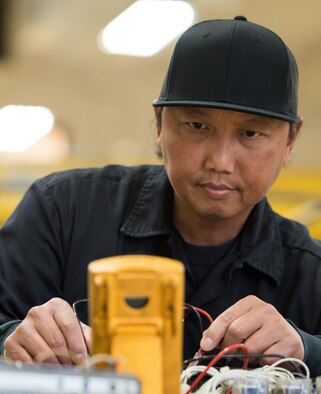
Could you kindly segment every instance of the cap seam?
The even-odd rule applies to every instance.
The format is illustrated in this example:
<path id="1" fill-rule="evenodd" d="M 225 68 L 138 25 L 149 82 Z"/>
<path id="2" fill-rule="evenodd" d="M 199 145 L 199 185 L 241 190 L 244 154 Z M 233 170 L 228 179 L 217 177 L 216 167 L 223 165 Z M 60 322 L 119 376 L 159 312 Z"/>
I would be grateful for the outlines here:
<path id="1" fill-rule="evenodd" d="M 279 41 L 282 45 L 282 50 L 285 52 L 287 60 L 287 79 L 284 87 L 283 96 L 284 97 L 283 102 L 283 112 L 288 112 L 287 110 L 288 106 L 286 100 L 288 101 L 288 94 L 292 93 L 290 92 L 289 91 L 289 78 L 290 64 L 290 60 L 286 45 L 285 44 L 281 38 L 275 33 L 272 31 L 271 31 L 273 34 Z"/>
<path id="2" fill-rule="evenodd" d="M 223 95 L 223 100 L 226 100 L 226 96 L 227 82 L 229 78 L 228 77 L 230 74 L 231 63 L 232 51 L 234 44 L 234 39 L 237 26 L 237 23 L 235 23 L 235 24 L 232 35 L 232 41 L 230 47 L 228 58 L 228 62 L 227 71 L 225 74 L 224 88 Z"/>
<path id="3" fill-rule="evenodd" d="M 282 45 L 282 50 L 286 52 L 287 62 L 287 80 L 284 88 L 283 95 L 284 98 L 283 103 L 283 110 L 284 114 L 285 112 L 287 113 L 286 109 L 287 107 L 285 100 L 288 96 L 287 92 L 288 90 L 289 84 L 288 77 L 289 79 L 290 63 L 290 59 L 288 51 L 288 48 L 284 41 L 281 38 L 281 37 L 272 30 L 269 28 L 265 27 L 265 29 L 274 35 L 279 41 Z M 252 23 L 260 28 L 261 28 L 261 26 L 255 23 Z"/>
<path id="4" fill-rule="evenodd" d="M 292 96 L 294 86 L 295 85 L 291 84 L 291 80 L 290 75 L 292 75 L 292 68 L 291 70 L 292 60 L 289 51 L 290 51 L 288 47 L 284 44 L 284 50 L 285 50 L 288 61 L 287 66 L 287 79 L 285 89 L 288 94 L 285 95 L 287 102 L 284 102 L 284 111 L 290 107 L 289 99 L 289 95 Z M 296 108 L 296 113 L 297 115 L 298 108 Z"/>

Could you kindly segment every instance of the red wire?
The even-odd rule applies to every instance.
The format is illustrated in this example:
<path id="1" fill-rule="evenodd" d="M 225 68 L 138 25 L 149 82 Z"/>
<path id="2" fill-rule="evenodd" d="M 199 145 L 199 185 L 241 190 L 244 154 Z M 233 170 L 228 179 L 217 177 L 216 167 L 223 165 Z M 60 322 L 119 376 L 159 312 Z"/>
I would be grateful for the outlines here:
<path id="1" fill-rule="evenodd" d="M 211 360 L 207 366 L 194 381 L 191 385 L 190 387 L 185 394 L 190 394 L 200 382 L 206 374 L 209 369 L 213 366 L 227 353 L 235 349 L 242 349 L 246 355 L 247 353 L 248 355 L 248 349 L 246 345 L 241 343 L 237 344 L 234 344 L 226 347 L 222 350 Z M 245 369 L 247 368 L 249 360 L 248 358 L 244 358 L 243 364 L 242 368 Z"/>
<path id="2" fill-rule="evenodd" d="M 214 321 L 212 317 L 211 317 L 209 313 L 202 309 L 198 307 L 193 306 L 195 309 L 196 310 L 200 313 L 204 315 L 209 321 L 211 324 Z M 191 308 L 187 306 L 183 306 L 183 309 L 186 310 L 191 310 Z"/>
<path id="3" fill-rule="evenodd" d="M 200 360 L 194 358 L 197 358 L 203 356 L 205 352 L 202 348 L 199 348 L 199 349 L 195 354 L 193 358 L 196 359 L 194 360 L 192 360 L 188 365 L 188 367 L 195 366 L 199 364 Z"/>
<path id="4" fill-rule="evenodd" d="M 211 317 L 209 313 L 199 307 L 193 306 L 195 309 L 197 311 L 202 314 L 207 318 L 211 325 L 212 322 L 213 324 L 214 319 Z M 194 357 L 198 357 L 203 355 L 204 353 L 203 349 L 200 348 L 194 356 Z M 199 364 L 199 360 L 194 360 L 196 361 L 191 361 L 191 362 L 188 366 L 188 367 L 197 365 Z M 189 306 L 185 305 L 183 307 L 184 310 L 191 310 L 191 308 Z"/>
<path id="5" fill-rule="evenodd" d="M 209 314 L 209 313 L 202 309 L 197 307 L 194 307 L 197 311 L 205 316 L 209 321 L 211 323 L 214 321 L 212 317 Z"/>

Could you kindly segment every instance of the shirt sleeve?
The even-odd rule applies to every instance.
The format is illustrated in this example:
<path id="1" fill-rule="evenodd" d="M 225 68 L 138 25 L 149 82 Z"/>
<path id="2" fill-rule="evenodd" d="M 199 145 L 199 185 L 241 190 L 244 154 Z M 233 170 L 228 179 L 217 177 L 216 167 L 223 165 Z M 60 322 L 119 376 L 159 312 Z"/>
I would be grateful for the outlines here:
<path id="1" fill-rule="evenodd" d="M 6 323 L 2 325 L 0 325 L 0 355 L 3 355 L 4 351 L 4 343 L 6 339 L 16 328 L 20 323 L 22 321 L 18 320 L 14 320 Z"/>
<path id="2" fill-rule="evenodd" d="M 64 268 L 64 254 L 62 249 L 61 232 L 61 226 L 58 211 L 50 189 L 44 181 L 37 181 L 31 186 L 18 206 L 0 231 L 0 266 L 1 286 L 0 325 L 12 320 L 24 318 L 31 307 L 42 304 L 54 297 L 61 297 Z"/>
<path id="3" fill-rule="evenodd" d="M 321 348 L 321 335 L 312 335 L 298 328 L 293 322 L 288 320 L 290 324 L 294 327 L 301 337 L 304 345 L 305 352 L 304 361 L 308 367 L 310 372 L 311 377 L 321 376 L 321 364 L 320 360 Z"/>

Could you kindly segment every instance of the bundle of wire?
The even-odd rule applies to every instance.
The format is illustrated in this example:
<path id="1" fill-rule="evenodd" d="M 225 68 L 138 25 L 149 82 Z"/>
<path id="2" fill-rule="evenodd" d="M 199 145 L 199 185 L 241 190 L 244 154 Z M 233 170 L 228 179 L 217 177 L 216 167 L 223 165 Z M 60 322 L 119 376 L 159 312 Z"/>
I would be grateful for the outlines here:
<path id="1" fill-rule="evenodd" d="M 228 346 L 215 355 L 205 355 L 203 350 L 199 349 L 193 359 L 183 361 L 184 365 L 188 364 L 181 374 L 181 394 L 208 394 L 212 393 L 219 394 L 229 394 L 233 391 L 234 394 L 242 394 L 248 392 L 259 394 L 267 394 L 275 391 L 277 387 L 281 387 L 285 383 L 295 380 L 305 380 L 305 390 L 301 387 L 299 392 L 302 394 L 309 394 L 311 391 L 311 383 L 309 370 L 306 364 L 301 360 L 294 358 L 287 358 L 282 355 L 274 354 L 269 355 L 265 354 L 250 354 L 246 345 L 241 343 Z M 201 336 L 204 330 L 202 322 L 201 315 L 205 316 L 210 325 L 213 321 L 212 317 L 205 311 L 189 304 L 184 304 L 184 310 L 193 312 L 199 323 Z M 213 368 L 222 358 L 243 358 L 243 362 L 242 369 L 227 367 Z M 280 358 L 275 363 L 258 368 L 248 369 L 249 359 L 258 359 L 264 357 L 269 357 Z M 251 390 L 236 390 L 236 383 L 242 382 L 246 385 L 245 381 L 251 379 L 252 383 Z M 280 366 L 285 363 L 289 363 L 293 366 L 294 373 Z M 236 350 L 241 350 L 244 354 L 230 354 Z M 204 362 L 210 360 L 206 365 L 198 365 L 200 361 Z M 303 375 L 298 366 L 299 366 L 305 371 Z M 285 392 L 281 388 L 280 393 Z M 256 383 L 252 382 L 256 379 Z"/>
<path id="2" fill-rule="evenodd" d="M 203 365 L 195 365 L 187 367 L 181 374 L 181 394 L 188 394 L 192 393 L 197 394 L 230 394 L 233 388 L 233 393 L 243 393 L 247 391 L 243 389 L 240 391 L 234 390 L 236 384 L 242 382 L 246 385 L 246 381 L 251 380 L 252 384 L 250 392 L 258 394 L 270 393 L 275 392 L 277 387 L 281 387 L 285 385 L 289 386 L 289 381 L 294 380 L 305 380 L 307 384 L 303 385 L 300 389 L 300 393 L 307 394 L 311 393 L 311 382 L 309 370 L 306 364 L 301 360 L 294 358 L 283 358 L 270 365 L 248 370 L 244 368 L 245 362 L 242 369 L 231 369 L 227 366 L 218 369 L 214 367 L 215 363 L 225 354 L 230 351 L 231 347 L 239 347 L 244 344 L 236 344 L 224 349 L 216 356 L 212 360 L 207 366 Z M 289 362 L 300 366 L 305 370 L 305 375 L 298 371 L 292 372 L 280 366 L 281 363 Z M 207 380 L 200 387 L 200 383 L 206 376 Z M 233 357 L 239 357 L 239 354 L 234 354 Z M 278 390 L 278 392 L 284 392 L 284 390 Z M 189 385 L 190 380 L 194 381 Z"/>

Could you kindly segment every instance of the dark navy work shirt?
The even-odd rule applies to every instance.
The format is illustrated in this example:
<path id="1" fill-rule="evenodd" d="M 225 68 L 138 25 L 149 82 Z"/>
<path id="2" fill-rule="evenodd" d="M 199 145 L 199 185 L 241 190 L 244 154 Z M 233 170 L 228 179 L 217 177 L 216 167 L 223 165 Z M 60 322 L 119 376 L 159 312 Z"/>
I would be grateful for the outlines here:
<path id="1" fill-rule="evenodd" d="M 87 297 L 87 267 L 89 262 L 104 257 L 125 254 L 143 254 L 170 257 L 182 261 L 186 268 L 185 293 L 187 302 L 206 310 L 213 318 L 240 299 L 251 294 L 274 305 L 281 314 L 292 323 L 301 336 L 305 346 L 305 360 L 314 376 L 321 373 L 321 242 L 311 238 L 306 228 L 300 224 L 282 217 L 272 211 L 266 199 L 262 200 L 253 210 L 237 239 L 237 244 L 220 257 L 218 263 L 206 268 L 206 274 L 196 286 L 197 266 L 189 267 L 188 254 L 173 225 L 172 200 L 173 192 L 163 166 L 145 165 L 136 167 L 108 166 L 103 168 L 71 170 L 50 175 L 34 183 L 0 232 L 0 275 L 3 279 L 0 306 L 0 330 L 0 346 L 15 325 L 7 322 L 23 319 L 32 306 L 39 305 L 54 297 L 61 297 L 70 303 Z M 199 330 L 194 319 L 186 320 L 184 342 L 184 358 L 192 357 L 199 346 Z M 217 261 L 213 249 L 213 262 Z"/>

